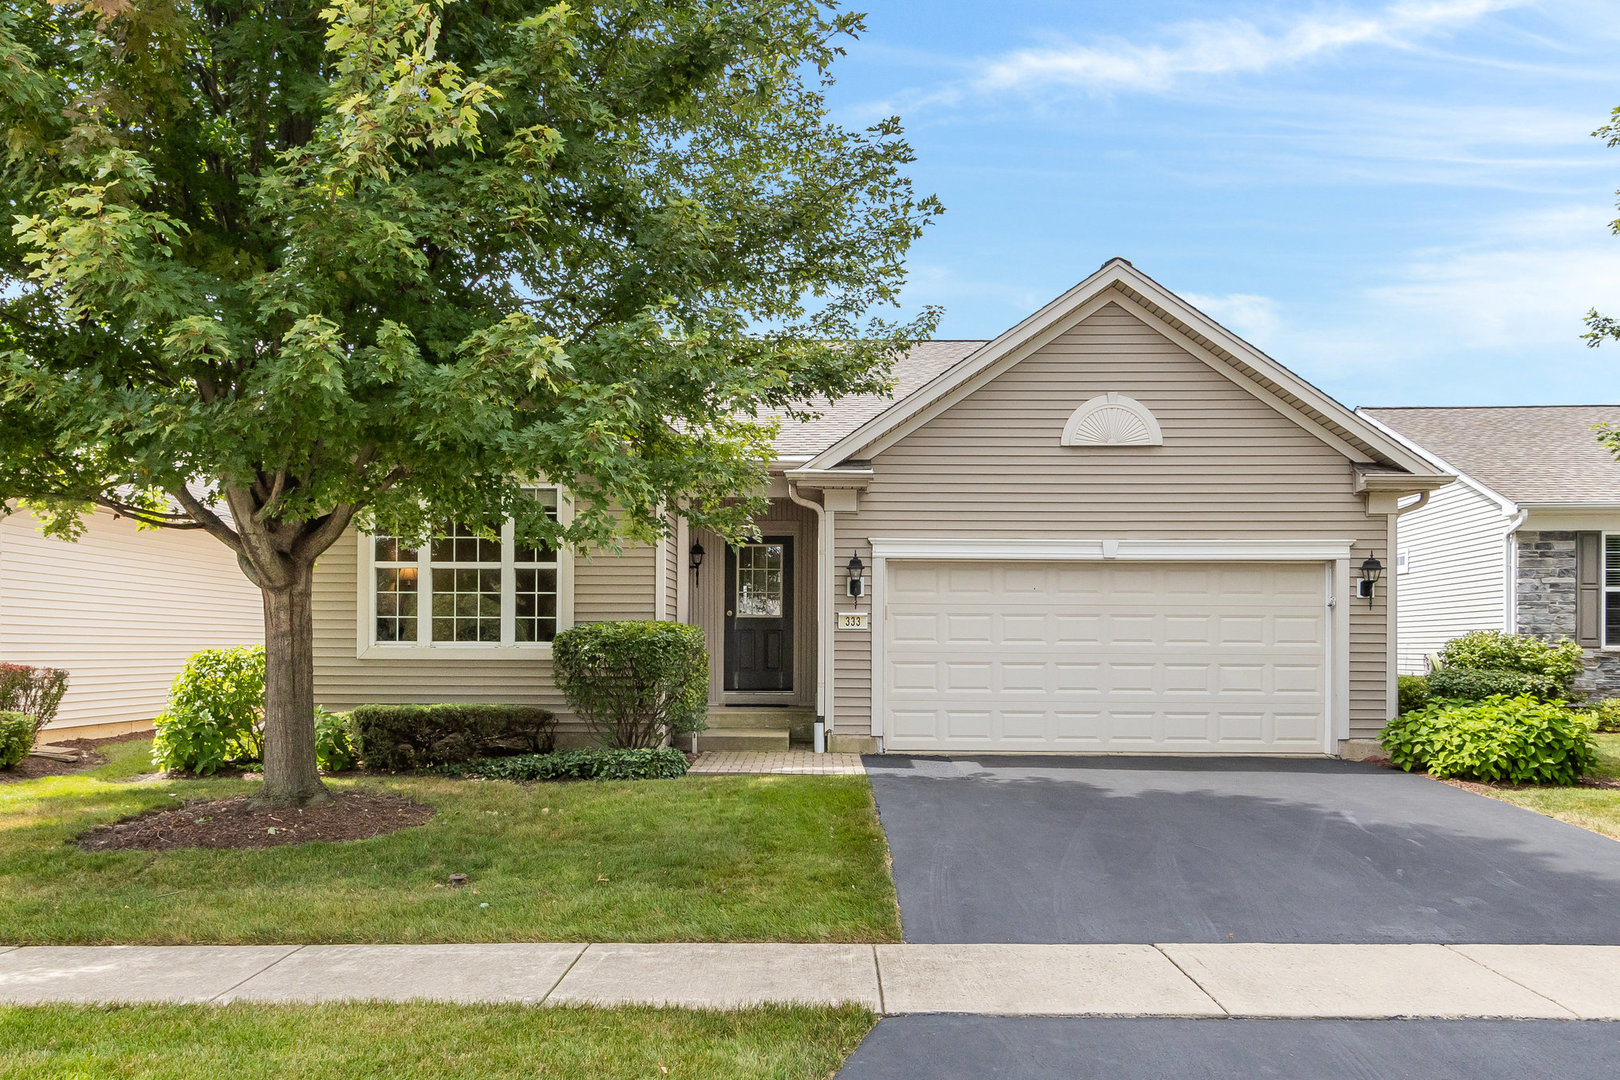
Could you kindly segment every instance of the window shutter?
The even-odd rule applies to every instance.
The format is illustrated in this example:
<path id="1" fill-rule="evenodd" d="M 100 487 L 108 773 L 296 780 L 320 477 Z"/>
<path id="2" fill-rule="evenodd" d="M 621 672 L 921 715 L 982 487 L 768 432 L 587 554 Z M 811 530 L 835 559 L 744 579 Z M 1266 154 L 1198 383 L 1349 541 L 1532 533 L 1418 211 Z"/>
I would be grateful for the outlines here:
<path id="1" fill-rule="evenodd" d="M 1576 534 L 1576 559 L 1577 567 L 1576 640 L 1581 646 L 1594 648 L 1602 646 L 1603 570 L 1602 534 L 1597 532 L 1581 532 Z"/>

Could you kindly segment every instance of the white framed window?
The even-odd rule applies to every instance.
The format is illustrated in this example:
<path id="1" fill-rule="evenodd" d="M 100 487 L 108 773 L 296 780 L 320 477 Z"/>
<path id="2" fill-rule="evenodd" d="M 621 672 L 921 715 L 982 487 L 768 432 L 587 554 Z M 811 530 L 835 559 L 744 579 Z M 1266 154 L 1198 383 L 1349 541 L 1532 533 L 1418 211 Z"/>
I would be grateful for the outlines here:
<path id="1" fill-rule="evenodd" d="M 391 535 L 359 535 L 358 609 L 360 616 L 357 655 L 362 657 L 414 650 L 485 652 L 505 648 L 549 654 L 556 633 L 572 624 L 572 562 L 568 551 L 518 545 L 511 521 L 502 524 L 498 540 L 481 537 L 465 523 L 447 521 L 428 543 L 416 549 Z M 528 489 L 554 520 L 566 521 L 567 503 L 556 486 Z"/>
<path id="2" fill-rule="evenodd" d="M 1603 640 L 1605 647 L 1620 646 L 1620 534 L 1606 534 L 1604 536 L 1603 583 Z"/>

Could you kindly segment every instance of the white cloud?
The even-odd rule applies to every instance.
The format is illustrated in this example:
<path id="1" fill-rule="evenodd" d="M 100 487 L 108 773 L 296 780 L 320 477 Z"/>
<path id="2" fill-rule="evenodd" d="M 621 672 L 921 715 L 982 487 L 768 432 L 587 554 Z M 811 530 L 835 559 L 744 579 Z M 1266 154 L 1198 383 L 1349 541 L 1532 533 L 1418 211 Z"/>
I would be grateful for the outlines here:
<path id="1" fill-rule="evenodd" d="M 1416 252 L 1377 283 L 1314 303 L 1290 304 L 1247 294 L 1189 299 L 1284 362 L 1345 401 L 1376 404 L 1441 404 L 1590 402 L 1620 398 L 1620 357 L 1609 349 L 1589 350 L 1581 339 L 1584 314 L 1593 308 L 1620 313 L 1620 241 L 1604 229 L 1616 211 L 1603 205 L 1578 205 L 1487 223 L 1470 244 Z"/>
<path id="2" fill-rule="evenodd" d="M 1185 21 L 1166 28 L 1161 43 L 1142 44 L 1116 39 L 1090 44 L 1072 44 L 1014 52 L 985 62 L 975 82 L 978 90 L 1023 90 L 1058 87 L 1103 91 L 1165 92 L 1185 77 L 1253 73 L 1304 61 L 1362 44 L 1402 48 L 1430 35 L 1469 23 L 1496 12 L 1523 6 L 1527 0 L 1407 0 L 1370 13 L 1345 12 L 1304 14 L 1282 25 L 1267 28 L 1247 19 Z"/>
<path id="3" fill-rule="evenodd" d="M 1242 293 L 1219 295 L 1188 293 L 1183 297 L 1206 314 L 1251 343 L 1266 350 L 1281 328 L 1281 312 L 1276 300 L 1262 295 Z"/>

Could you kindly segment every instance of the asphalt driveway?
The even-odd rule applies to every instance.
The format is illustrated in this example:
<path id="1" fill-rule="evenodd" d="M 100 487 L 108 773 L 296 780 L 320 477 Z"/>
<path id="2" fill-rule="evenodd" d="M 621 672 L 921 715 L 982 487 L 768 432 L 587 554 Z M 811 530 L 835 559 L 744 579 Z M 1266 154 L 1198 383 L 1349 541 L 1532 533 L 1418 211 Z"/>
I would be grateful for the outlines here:
<path id="1" fill-rule="evenodd" d="M 1620 944 L 1620 842 L 1436 782 L 1370 765 L 1325 760 L 1011 757 L 948 758 L 884 755 L 865 758 L 892 853 L 906 942 L 1149 943 L 1243 941 L 1284 942 Z"/>
<path id="2" fill-rule="evenodd" d="M 976 1080 L 1001 1076 L 1022 1080 L 1253 1080 L 1268 1077 L 1284 1080 L 1366 1080 L 1373 1077 L 1421 1077 L 1425 1080 L 1522 1080 L 1526 1077 L 1557 1076 L 1564 1080 L 1597 1080 L 1614 1076 L 1620 1024 L 1553 1021 L 1332 1021 L 1091 1019 L 920 1015 L 884 1018 L 838 1073 L 840 1080 Z"/>

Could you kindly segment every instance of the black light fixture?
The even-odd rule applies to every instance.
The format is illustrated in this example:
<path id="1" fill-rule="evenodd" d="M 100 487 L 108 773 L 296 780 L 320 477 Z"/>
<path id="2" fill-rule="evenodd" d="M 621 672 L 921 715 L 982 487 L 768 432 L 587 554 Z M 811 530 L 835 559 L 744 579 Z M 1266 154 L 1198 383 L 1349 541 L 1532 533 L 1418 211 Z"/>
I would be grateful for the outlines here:
<path id="1" fill-rule="evenodd" d="M 851 558 L 846 565 L 847 576 L 847 594 L 851 597 L 857 599 L 864 595 L 864 571 L 865 567 L 857 552 L 852 554 Z"/>
<path id="2" fill-rule="evenodd" d="M 694 572 L 698 571 L 703 561 L 706 552 L 700 543 L 693 543 L 689 549 L 690 561 L 690 569 Z"/>
<path id="3" fill-rule="evenodd" d="M 1360 565 L 1361 580 L 1360 587 L 1360 595 L 1368 600 L 1370 609 L 1373 605 L 1376 584 L 1381 579 L 1383 565 L 1372 553 Z"/>

